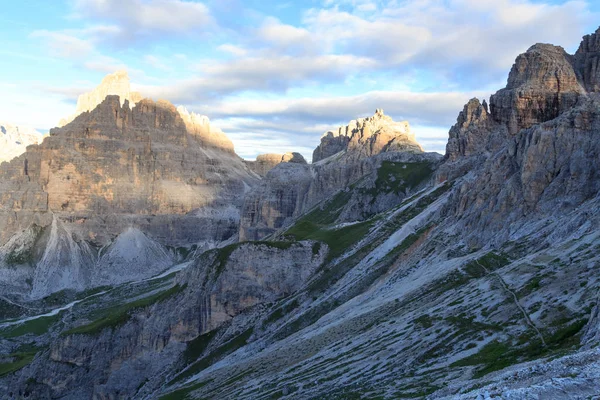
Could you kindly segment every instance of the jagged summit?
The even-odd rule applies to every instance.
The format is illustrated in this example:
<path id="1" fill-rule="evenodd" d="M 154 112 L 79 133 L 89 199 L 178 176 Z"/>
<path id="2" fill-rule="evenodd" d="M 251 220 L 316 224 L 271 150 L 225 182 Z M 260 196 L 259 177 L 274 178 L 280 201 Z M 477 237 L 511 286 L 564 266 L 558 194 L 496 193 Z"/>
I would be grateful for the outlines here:
<path id="1" fill-rule="evenodd" d="M 60 121 L 58 126 L 62 127 L 73 121 L 81 114 L 91 111 L 97 107 L 105 100 L 107 96 L 118 96 L 121 106 L 127 104 L 131 109 L 145 97 L 142 94 L 131 90 L 130 78 L 126 70 L 121 70 L 104 77 L 100 85 L 88 93 L 85 93 L 79 96 L 75 113 L 69 117 L 65 118 Z M 230 139 L 218 128 L 211 126 L 209 117 L 190 112 L 183 106 L 180 106 L 175 109 L 184 121 L 189 133 L 199 138 L 203 146 L 217 148 L 233 153 L 234 147 Z M 173 105 L 167 100 L 160 100 L 156 103 L 165 103 L 168 109 Z"/>
<path id="2" fill-rule="evenodd" d="M 139 92 L 131 91 L 130 79 L 127 70 L 121 70 L 105 76 L 99 86 L 87 93 L 81 94 L 78 98 L 75 114 L 61 120 L 58 126 L 61 127 L 71 122 L 79 115 L 85 112 L 90 111 L 97 107 L 108 95 L 115 95 L 119 96 L 122 106 L 127 100 L 131 108 L 143 98 Z"/>
<path id="3" fill-rule="evenodd" d="M 582 41 L 575 55 L 568 54 L 562 47 L 549 44 L 539 43 L 532 46 L 524 53 L 517 57 L 508 77 L 506 87 L 497 91 L 490 99 L 489 110 L 486 103 L 481 103 L 475 99 L 470 100 L 459 115 L 456 124 L 450 129 L 449 140 L 446 151 L 446 158 L 453 161 L 463 156 L 494 151 L 523 130 L 545 122 L 551 121 L 575 107 L 589 101 L 590 95 L 600 90 L 600 28 L 593 34 L 584 36 Z"/>
<path id="4" fill-rule="evenodd" d="M 211 126 L 209 118 L 206 116 L 190 112 L 183 106 L 178 106 L 177 110 L 186 125 L 188 132 L 200 138 L 203 144 L 211 147 L 215 147 L 223 149 L 233 153 L 234 151 L 234 146 L 230 139 L 218 127 Z"/>
<path id="5" fill-rule="evenodd" d="M 257 156 L 255 161 L 246 161 L 247 166 L 259 175 L 264 176 L 274 167 L 282 163 L 288 163 L 307 164 L 306 160 L 300 153 L 294 152 L 289 152 L 284 154 L 269 153 L 265 154 L 261 154 Z"/>
<path id="6" fill-rule="evenodd" d="M 359 157 L 366 157 L 389 151 L 404 151 L 422 153 L 423 149 L 416 141 L 407 121 L 396 122 L 390 117 L 384 114 L 383 109 L 377 109 L 373 116 L 350 121 L 348 125 L 339 127 L 337 130 L 325 132 L 322 136 L 320 145 L 314 150 L 312 162 L 317 162 L 345 150 Z"/>

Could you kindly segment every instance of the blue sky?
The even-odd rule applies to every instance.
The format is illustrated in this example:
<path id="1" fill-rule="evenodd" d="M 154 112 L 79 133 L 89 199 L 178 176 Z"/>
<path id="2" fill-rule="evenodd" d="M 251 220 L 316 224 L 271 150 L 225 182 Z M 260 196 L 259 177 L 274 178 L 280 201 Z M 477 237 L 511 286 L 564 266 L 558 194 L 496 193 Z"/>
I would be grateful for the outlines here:
<path id="1" fill-rule="evenodd" d="M 32 0 L 4 4 L 0 22 L 0 120 L 47 130 L 74 111 L 76 96 L 96 86 L 105 74 L 127 68 L 135 88 L 153 99 L 164 98 L 210 117 L 213 124 L 223 129 L 234 142 L 238 154 L 250 159 L 263 152 L 300 151 L 309 159 L 323 132 L 358 117 L 371 115 L 378 107 L 397 120 L 409 120 L 420 143 L 429 151 L 444 151 L 448 131 L 465 102 L 473 96 L 486 97 L 503 86 L 515 57 L 537 41 L 560 45 L 574 53 L 583 35 L 595 31 L 600 23 L 600 3 L 595 1 L 473 0 L 313 0 L 305 1 L 211 0 L 195 1 L 171 0 Z"/>

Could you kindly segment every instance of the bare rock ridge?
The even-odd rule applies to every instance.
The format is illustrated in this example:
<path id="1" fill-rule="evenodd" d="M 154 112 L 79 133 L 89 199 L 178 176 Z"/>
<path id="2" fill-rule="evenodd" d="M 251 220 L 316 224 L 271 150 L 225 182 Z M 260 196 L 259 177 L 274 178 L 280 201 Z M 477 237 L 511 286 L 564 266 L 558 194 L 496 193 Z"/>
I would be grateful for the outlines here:
<path id="1" fill-rule="evenodd" d="M 271 153 L 258 155 L 255 161 L 246 161 L 247 166 L 256 173 L 261 176 L 265 176 L 267 173 L 269 171 L 277 165 L 281 163 L 289 163 L 308 164 L 304 158 L 300 153 L 292 152 L 293 153 L 277 154 Z"/>
<path id="2" fill-rule="evenodd" d="M 82 113 L 91 111 L 99 105 L 107 96 L 112 95 L 119 96 L 122 106 L 127 100 L 131 108 L 142 99 L 142 95 L 131 90 L 130 81 L 127 71 L 121 70 L 104 77 L 100 85 L 88 93 L 81 94 L 78 98 L 75 114 L 61 120 L 58 125 L 60 127 L 64 126 L 72 121 Z"/>
<path id="3" fill-rule="evenodd" d="M 378 171 L 383 165 L 406 169 L 419 164 L 425 182 L 440 157 L 437 153 L 424 153 L 410 129 L 408 122 L 395 122 L 378 109 L 374 116 L 351 121 L 348 126 L 326 133 L 313 154 L 313 163 L 280 163 L 268 170 L 263 179 L 247 196 L 243 206 L 240 229 L 240 240 L 259 240 L 292 223 L 295 219 L 320 202 L 339 191 L 360 180 L 355 192 L 348 194 L 346 210 L 339 214 L 339 222 L 353 221 L 383 210 L 396 202 L 401 202 L 417 185 L 406 185 L 402 179 L 391 178 L 394 182 L 383 187 L 379 176 Z M 280 156 L 267 156 L 276 162 Z"/>
<path id="4" fill-rule="evenodd" d="M 230 244 L 206 251 L 191 252 L 179 271 L 108 288 L 75 304 L 60 296 L 21 304 L 33 308 L 9 317 L 15 299 L 2 290 L 0 332 L 0 398 L 196 399 L 323 398 L 533 399 L 594 398 L 600 391 L 600 345 L 598 276 L 600 271 L 600 102 L 593 58 L 599 32 L 584 39 L 586 50 L 574 58 L 549 45 L 535 46 L 518 58 L 506 88 L 496 94 L 493 107 L 474 99 L 465 106 L 450 133 L 446 158 L 413 150 L 370 153 L 374 139 L 336 152 L 313 164 L 280 162 L 261 179 L 232 153 L 201 144 L 171 104 L 142 101 L 132 109 L 112 97 L 13 161 L 0 166 L 0 232 L 18 232 L 2 245 L 2 286 L 49 282 L 55 288 L 124 274 L 153 262 L 168 262 L 173 249 L 166 246 L 224 227 Z M 46 190 L 56 176 L 83 201 L 83 210 L 71 204 L 46 212 L 55 194 Z M 188 211 L 181 194 L 203 205 L 194 193 L 205 180 L 220 188 L 211 205 Z M 240 226 L 240 240 L 268 238 L 261 242 L 237 243 L 231 227 Z M 563 92 L 563 83 L 572 81 L 567 59 L 579 84 Z M 138 204 L 123 192 L 138 190 L 142 199 Z M 164 182 L 174 193 L 161 193 Z M 130 254 L 139 245 L 145 253 Z"/>
<path id="5" fill-rule="evenodd" d="M 234 153 L 234 146 L 231 140 L 218 128 L 211 125 L 208 117 L 191 112 L 191 114 L 184 106 L 179 106 L 177 109 L 187 128 L 188 132 L 198 137 L 204 146 L 219 148 Z"/>
<path id="6" fill-rule="evenodd" d="M 575 55 L 568 55 L 562 47 L 548 44 L 537 44 L 532 46 L 524 53 L 518 56 L 509 74 L 507 86 L 491 96 L 489 108 L 474 98 L 467 104 L 450 131 L 450 138 L 446 151 L 446 158 L 454 160 L 462 156 L 492 151 L 522 130 L 556 118 L 560 115 L 587 100 L 589 94 L 597 92 L 600 87 L 600 28 L 596 33 L 585 36 Z"/>
<path id="7" fill-rule="evenodd" d="M 593 34 L 585 35 L 574 57 L 575 59 L 575 66 L 580 80 L 588 92 L 596 92 L 600 91 L 600 28 Z"/>
<path id="8" fill-rule="evenodd" d="M 350 121 L 348 125 L 340 127 L 334 131 L 328 131 L 322 135 L 320 145 L 314 150 L 312 162 L 317 162 L 342 151 L 346 151 L 359 157 L 367 157 L 388 151 L 400 151 L 423 152 L 422 148 L 416 141 L 407 121 L 399 122 L 393 121 L 391 117 L 384 115 L 383 110 L 378 109 L 373 116 Z"/>
<path id="9" fill-rule="evenodd" d="M 118 96 L 122 107 L 127 101 L 131 109 L 143 99 L 143 95 L 138 92 L 132 91 L 129 76 L 127 71 L 122 70 L 106 76 L 99 85 L 89 93 L 85 93 L 79 96 L 75 113 L 71 116 L 60 121 L 58 126 L 62 127 L 71 122 L 78 116 L 83 113 L 91 111 L 104 101 L 107 96 L 111 95 Z M 219 129 L 211 125 L 208 117 L 189 112 L 185 107 L 179 106 L 177 110 L 184 122 L 190 134 L 197 136 L 205 147 L 216 147 L 234 153 L 234 146 L 230 139 Z"/>
<path id="10" fill-rule="evenodd" d="M 467 223 L 466 230 L 473 232 L 518 221 L 524 222 L 524 215 L 542 212 L 553 213 L 559 210 L 566 212 L 594 197 L 600 189 L 598 177 L 600 146 L 597 136 L 600 124 L 598 88 L 600 88 L 600 76 L 597 72 L 599 32 L 585 36 L 575 56 L 568 55 L 561 47 L 544 44 L 534 45 L 525 53 L 517 57 L 509 75 L 507 86 L 491 96 L 489 113 L 477 99 L 471 100 L 460 114 L 455 125 L 450 130 L 445 163 L 438 171 L 438 180 L 454 178 L 474 169 L 479 170 L 482 177 L 465 183 L 462 197 L 455 212 Z M 478 241 L 488 239 L 479 235 Z"/>
<path id="11" fill-rule="evenodd" d="M 44 137 L 40 132 L 32 128 L 23 126 L 18 126 L 4 122 L 0 122 L 0 162 L 9 161 L 25 152 L 27 146 L 41 143 Z"/>
<path id="12" fill-rule="evenodd" d="M 52 129 L 49 136 L 42 144 L 29 147 L 26 153 L 0 167 L 0 197 L 3 207 L 0 211 L 0 252 L 5 265 L 15 259 L 14 252 L 28 253 L 28 257 L 16 258 L 20 273 L 19 277 L 0 274 L 0 282 L 20 287 L 20 291 L 45 287 L 45 292 L 34 290 L 36 296 L 70 287 L 81 289 L 99 283 L 93 276 L 106 276 L 90 272 L 96 268 L 108 268 L 118 262 L 99 257 L 98 249 L 110 245 L 121 234 L 134 227 L 140 234 L 127 236 L 133 251 L 161 253 L 161 249 L 135 245 L 148 243 L 147 236 L 164 246 L 204 246 L 236 237 L 243 193 L 257 181 L 240 158 L 231 151 L 207 145 L 199 136 L 189 131 L 186 123 L 173 105 L 165 101 L 140 100 L 132 109 L 126 99 L 122 105 L 119 96 L 109 95 L 92 111 L 83 113 L 65 127 Z M 9 244 L 33 228 L 40 236 L 23 249 Z M 72 254 L 57 265 L 42 254 Z M 43 273 L 38 272 L 60 266 L 63 272 Z M 114 274 L 116 281 L 130 274 Z M 79 276 L 75 283 L 64 276 Z M 94 260 L 103 261 L 95 267 Z M 83 268 L 87 272 L 73 273 Z"/>

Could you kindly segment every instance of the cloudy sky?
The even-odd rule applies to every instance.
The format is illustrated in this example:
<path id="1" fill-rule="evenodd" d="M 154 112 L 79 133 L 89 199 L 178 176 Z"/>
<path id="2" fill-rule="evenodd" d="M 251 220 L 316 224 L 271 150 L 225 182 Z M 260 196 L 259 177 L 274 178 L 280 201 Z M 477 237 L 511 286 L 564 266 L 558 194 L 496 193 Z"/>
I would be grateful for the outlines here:
<path id="1" fill-rule="evenodd" d="M 600 17 L 599 1 L 521 0 L 318 0 L 296 1 L 248 0 L 30 0 L 4 4 L 0 16 L 0 120 L 47 130 L 74 111 L 77 95 L 96 86 L 105 74 L 126 68 L 136 89 L 155 99 L 162 98 L 208 116 L 233 139 L 239 155 L 250 159 L 263 152 L 301 151 L 308 160 L 322 133 L 355 118 L 370 115 L 379 107 L 396 120 L 409 120 L 420 143 L 429 151 L 444 152 L 448 129 L 467 100 L 472 97 L 486 97 L 505 85 L 507 74 L 516 56 L 535 42 L 559 44 L 574 53 L 582 35 L 596 31 Z"/>

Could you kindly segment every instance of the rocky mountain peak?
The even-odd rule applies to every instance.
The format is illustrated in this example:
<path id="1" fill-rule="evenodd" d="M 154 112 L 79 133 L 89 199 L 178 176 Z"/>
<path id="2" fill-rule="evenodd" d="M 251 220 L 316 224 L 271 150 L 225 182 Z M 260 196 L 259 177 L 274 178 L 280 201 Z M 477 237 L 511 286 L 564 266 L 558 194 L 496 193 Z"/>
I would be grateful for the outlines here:
<path id="1" fill-rule="evenodd" d="M 335 130 L 326 132 L 322 135 L 320 144 L 313 152 L 313 163 L 324 159 L 342 151 L 346 151 L 351 154 L 358 157 L 367 157 L 388 151 L 424 152 L 416 140 L 407 121 L 396 122 L 390 117 L 384 114 L 383 109 L 377 109 L 373 116 L 350 121 L 348 125 L 342 126 Z"/>
<path id="2" fill-rule="evenodd" d="M 260 176 L 264 176 L 272 169 L 279 164 L 284 163 L 307 164 L 306 160 L 300 153 L 294 152 L 287 152 L 289 153 L 282 154 L 270 153 L 258 155 L 255 161 L 246 161 L 247 166 Z"/>
<path id="3" fill-rule="evenodd" d="M 75 119 L 79 115 L 85 112 L 90 111 L 97 107 L 108 95 L 114 95 L 119 96 L 122 106 L 127 100 L 132 107 L 142 99 L 142 95 L 131 90 L 130 79 L 126 70 L 121 70 L 104 77 L 99 86 L 98 86 L 90 92 L 79 95 L 75 113 L 68 117 L 61 120 L 58 126 L 60 127 L 64 126 Z"/>
<path id="4" fill-rule="evenodd" d="M 510 135 L 514 135 L 520 130 L 555 118 L 563 112 L 574 106 L 581 95 L 585 94 L 585 90 L 580 83 L 574 65 L 574 58 L 561 47 L 547 44 L 536 44 L 528 49 L 528 51 L 518 56 L 510 72 L 506 88 L 499 91 L 491 97 L 490 102 L 491 111 L 494 121 L 507 126 Z"/>
<path id="5" fill-rule="evenodd" d="M 185 123 L 189 133 L 197 136 L 201 140 L 203 144 L 212 147 L 216 147 L 230 152 L 234 152 L 234 146 L 230 139 L 217 127 L 211 126 L 209 118 L 206 116 L 190 112 L 183 106 L 178 106 L 177 111 Z"/>
<path id="6" fill-rule="evenodd" d="M 600 91 L 600 28 L 593 34 L 584 36 L 582 41 L 575 55 L 575 64 L 583 84 L 588 92 L 595 92 Z"/>
<path id="7" fill-rule="evenodd" d="M 446 159 L 454 160 L 461 156 L 468 156 L 481 150 L 486 144 L 489 129 L 492 123 L 491 116 L 488 110 L 488 106 L 485 100 L 481 103 L 478 98 L 473 98 L 467 103 L 459 114 L 456 124 L 450 129 L 448 142 L 446 148 Z"/>

